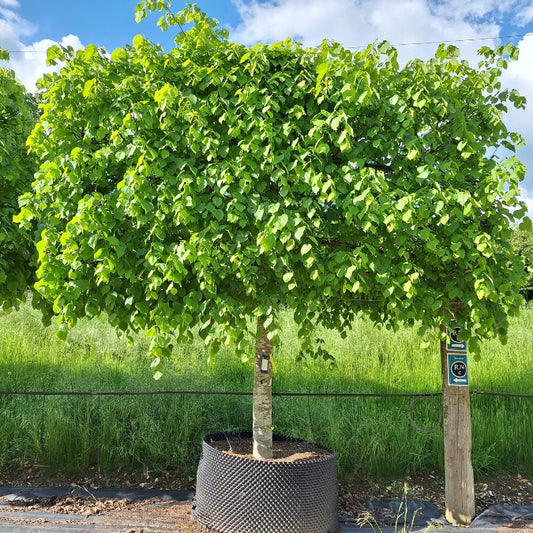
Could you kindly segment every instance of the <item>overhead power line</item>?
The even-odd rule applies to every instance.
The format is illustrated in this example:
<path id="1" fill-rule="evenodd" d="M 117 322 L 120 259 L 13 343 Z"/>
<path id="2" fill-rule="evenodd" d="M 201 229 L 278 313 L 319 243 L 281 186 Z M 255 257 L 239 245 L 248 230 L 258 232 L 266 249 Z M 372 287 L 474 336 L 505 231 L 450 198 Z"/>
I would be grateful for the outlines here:
<path id="1" fill-rule="evenodd" d="M 405 46 L 430 45 L 443 44 L 450 44 L 466 42 L 476 42 L 496 40 L 513 39 L 521 39 L 526 36 L 531 34 L 531 32 L 524 34 L 517 34 L 504 36 L 484 37 L 477 37 L 447 40 L 425 41 L 417 41 L 405 43 L 392 43 L 392 45 L 396 47 Z M 367 45 L 361 45 L 359 46 L 346 46 L 346 48 L 353 49 L 360 49 L 365 47 Z"/>
<path id="2" fill-rule="evenodd" d="M 502 36 L 482 37 L 463 38 L 459 39 L 446 40 L 424 41 L 417 41 L 402 43 L 393 43 L 393 46 L 397 47 L 404 46 L 418 46 L 442 44 L 450 44 L 466 42 L 475 42 L 510 39 L 521 39 L 533 33 L 529 32 L 524 34 L 515 34 Z M 11 54 L 20 54 L 24 53 L 35 54 L 46 54 L 47 50 L 7 50 Z M 366 47 L 368 45 L 351 45 L 353 46 L 343 45 L 349 49 L 361 49 Z"/>

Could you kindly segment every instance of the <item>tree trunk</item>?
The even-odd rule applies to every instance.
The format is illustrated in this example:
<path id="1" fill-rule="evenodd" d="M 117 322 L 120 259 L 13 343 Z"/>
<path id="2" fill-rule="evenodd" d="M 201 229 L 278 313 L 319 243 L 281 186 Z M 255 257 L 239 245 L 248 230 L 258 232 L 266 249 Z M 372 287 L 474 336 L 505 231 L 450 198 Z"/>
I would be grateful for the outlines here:
<path id="1" fill-rule="evenodd" d="M 475 514 L 474 483 L 473 470 L 471 460 L 471 418 L 469 385 L 463 386 L 449 385 L 448 380 L 449 374 L 447 344 L 446 340 L 441 340 L 441 361 L 443 392 L 444 450 L 445 458 L 445 517 L 448 522 L 458 525 L 469 525 Z M 446 327 L 442 326 L 441 330 L 445 331 Z"/>
<path id="2" fill-rule="evenodd" d="M 272 458 L 272 371 L 270 358 L 272 353 L 272 343 L 268 337 L 267 332 L 263 325 L 263 318 L 258 318 L 257 326 L 258 336 L 256 343 L 254 374 L 253 403 L 253 456 L 258 459 L 267 459 Z"/>

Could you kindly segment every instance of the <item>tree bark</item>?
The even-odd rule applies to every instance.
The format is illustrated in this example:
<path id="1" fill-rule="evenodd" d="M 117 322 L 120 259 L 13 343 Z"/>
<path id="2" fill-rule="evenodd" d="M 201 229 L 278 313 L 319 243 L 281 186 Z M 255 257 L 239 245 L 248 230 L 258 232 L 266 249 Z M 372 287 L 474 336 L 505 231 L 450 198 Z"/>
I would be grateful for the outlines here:
<path id="1" fill-rule="evenodd" d="M 471 460 L 471 448 L 472 444 L 471 429 L 470 395 L 469 386 L 456 386 L 448 384 L 448 359 L 447 344 L 445 340 L 441 340 L 441 361 L 443 396 L 444 443 L 445 465 L 445 517 L 448 522 L 458 525 L 469 525 L 475 514 L 474 481 L 473 470 Z M 446 330 L 445 326 L 441 326 L 442 331 Z"/>
<path id="2" fill-rule="evenodd" d="M 270 358 L 272 353 L 272 343 L 268 337 L 267 332 L 263 325 L 263 320 L 260 316 L 257 323 L 257 334 L 254 373 L 253 402 L 253 456 L 258 459 L 272 459 L 272 371 Z"/>

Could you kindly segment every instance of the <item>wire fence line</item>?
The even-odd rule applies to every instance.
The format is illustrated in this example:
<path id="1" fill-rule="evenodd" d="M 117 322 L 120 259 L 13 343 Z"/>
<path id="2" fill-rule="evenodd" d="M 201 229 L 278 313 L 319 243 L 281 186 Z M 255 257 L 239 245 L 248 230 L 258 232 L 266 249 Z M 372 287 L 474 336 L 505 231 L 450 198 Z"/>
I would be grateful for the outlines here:
<path id="1" fill-rule="evenodd" d="M 253 391 L 212 391 L 190 390 L 170 390 L 168 391 L 0 391 L 0 396 L 95 396 L 99 397 L 106 396 L 155 396 L 166 395 L 231 396 L 253 396 Z M 362 398 L 397 397 L 422 398 L 427 397 L 435 397 L 442 396 L 442 392 L 402 393 L 398 392 L 388 393 L 342 393 L 320 392 L 273 392 L 272 396 L 283 397 L 358 397 Z M 513 393 L 471 390 L 470 395 L 480 395 L 515 398 L 533 399 L 533 394 Z"/>

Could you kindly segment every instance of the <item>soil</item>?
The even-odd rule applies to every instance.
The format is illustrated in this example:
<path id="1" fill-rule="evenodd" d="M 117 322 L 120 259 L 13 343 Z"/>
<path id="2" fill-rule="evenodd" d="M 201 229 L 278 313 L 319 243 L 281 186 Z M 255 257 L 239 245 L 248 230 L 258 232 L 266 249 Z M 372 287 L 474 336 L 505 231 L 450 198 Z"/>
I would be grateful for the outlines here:
<path id="1" fill-rule="evenodd" d="M 158 519 L 179 520 L 179 531 L 183 533 L 208 533 L 208 529 L 195 522 L 190 513 L 190 504 L 158 505 L 152 500 L 134 501 L 115 499 L 101 499 L 91 493 L 97 488 L 109 488 L 113 487 L 176 490 L 194 490 L 193 481 L 184 481 L 169 472 L 155 476 L 147 472 L 121 472 L 106 477 L 94 470 L 76 474 L 54 473 L 37 466 L 24 466 L 0 471 L 0 486 L 67 486 L 76 489 L 76 495 L 47 498 L 39 498 L 10 502 L 9 509 L 18 510 L 38 510 L 56 513 L 83 515 L 87 517 L 106 515 L 110 517 L 122 516 L 126 513 L 130 516 L 146 516 L 156 508 Z M 339 482 L 338 508 L 341 519 L 352 522 L 365 515 L 364 501 L 401 500 L 405 498 L 433 502 L 439 509 L 444 510 L 444 484 L 441 474 L 430 474 L 410 475 L 400 479 L 373 479 L 359 476 Z M 477 481 L 475 486 L 476 500 L 476 515 L 495 503 L 504 504 L 533 505 L 533 481 L 521 475 L 503 475 Z M 131 529 L 128 533 L 139 533 L 143 530 Z M 0 498 L 4 512 L 6 503 Z M 87 491 L 87 496 L 83 496 L 83 491 Z"/>
<path id="2" fill-rule="evenodd" d="M 307 461 L 317 459 L 321 457 L 331 457 L 331 451 L 317 445 L 311 443 L 295 440 L 287 439 L 289 440 L 273 440 L 272 459 L 261 459 L 276 462 L 288 462 Z M 253 442 L 251 438 L 233 437 L 230 439 L 219 440 L 208 442 L 211 447 L 228 454 L 233 455 L 237 455 L 253 460 Z"/>

